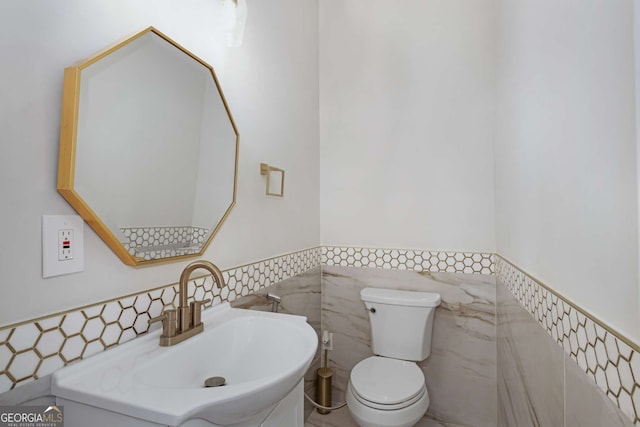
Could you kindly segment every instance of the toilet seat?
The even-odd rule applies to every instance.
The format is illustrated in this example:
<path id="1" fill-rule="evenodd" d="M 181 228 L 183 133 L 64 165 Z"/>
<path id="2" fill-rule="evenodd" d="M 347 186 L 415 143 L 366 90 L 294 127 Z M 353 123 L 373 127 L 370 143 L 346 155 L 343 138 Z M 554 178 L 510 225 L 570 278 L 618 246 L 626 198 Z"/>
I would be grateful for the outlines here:
<path id="1" fill-rule="evenodd" d="M 382 404 L 370 401 L 365 399 L 361 396 L 350 386 L 350 390 L 356 400 L 362 404 L 370 408 L 377 409 L 385 411 L 390 411 L 402 409 L 412 405 L 421 399 L 425 395 L 426 391 L 426 387 L 423 388 L 417 395 L 410 399 L 406 401 L 395 404 Z"/>
<path id="2" fill-rule="evenodd" d="M 376 356 L 372 356 L 359 362 L 352 370 L 350 376 L 350 386 L 354 397 L 362 404 L 372 408 L 384 410 L 394 410 L 401 409 L 413 404 L 422 398 L 426 391 L 424 375 L 415 363 L 407 361 Z"/>

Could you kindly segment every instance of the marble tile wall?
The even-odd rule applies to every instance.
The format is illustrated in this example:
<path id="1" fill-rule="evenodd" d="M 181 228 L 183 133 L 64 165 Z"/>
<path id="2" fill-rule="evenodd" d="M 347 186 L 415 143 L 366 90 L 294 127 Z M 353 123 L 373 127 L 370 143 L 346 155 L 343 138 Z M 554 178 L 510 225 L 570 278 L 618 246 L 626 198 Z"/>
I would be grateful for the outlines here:
<path id="1" fill-rule="evenodd" d="M 563 379 L 564 371 L 562 350 L 551 338 L 531 317 L 507 289 L 499 283 L 497 287 L 497 316 L 498 416 L 499 426 L 560 426 L 564 425 Z"/>
<path id="2" fill-rule="evenodd" d="M 308 271 L 285 280 L 255 293 L 238 299 L 231 303 L 232 307 L 270 311 L 273 303 L 266 298 L 267 293 L 275 294 L 281 298 L 281 302 L 278 307 L 278 312 L 306 316 L 309 323 L 319 336 L 321 329 L 321 267 L 319 266 Z M 315 360 L 309 368 L 305 377 L 305 392 L 311 396 L 315 397 L 315 372 L 320 367 L 319 348 Z M 310 415 L 313 407 L 305 398 L 305 419 Z"/>
<path id="3" fill-rule="evenodd" d="M 322 326 L 334 333 L 334 348 L 330 355 L 330 366 L 334 368 L 334 404 L 344 402 L 344 395 L 350 370 L 361 360 L 372 355 L 368 314 L 358 294 L 363 287 L 376 287 L 439 292 L 442 297 L 442 305 L 436 310 L 431 356 L 419 365 L 424 372 L 431 401 L 428 412 L 420 425 L 440 425 L 495 426 L 497 402 L 496 383 L 495 285 L 493 276 L 452 273 L 439 273 L 333 266 L 324 266 L 322 278 Z"/>
<path id="4" fill-rule="evenodd" d="M 640 371 L 635 369 L 638 354 L 617 338 L 578 310 L 499 257 L 496 265 L 497 285 L 497 312 L 498 426 L 599 426 L 616 427 L 638 425 L 635 406 L 629 397 L 639 395 L 638 386 L 633 378 L 640 378 Z"/>
<path id="5" fill-rule="evenodd" d="M 565 371 L 564 381 L 565 391 L 564 401 L 565 405 L 565 426 L 569 427 L 596 426 L 618 427 L 634 425 L 630 419 L 618 408 L 616 404 L 603 393 L 598 387 L 594 387 L 594 383 L 566 353 L 563 354 Z"/>

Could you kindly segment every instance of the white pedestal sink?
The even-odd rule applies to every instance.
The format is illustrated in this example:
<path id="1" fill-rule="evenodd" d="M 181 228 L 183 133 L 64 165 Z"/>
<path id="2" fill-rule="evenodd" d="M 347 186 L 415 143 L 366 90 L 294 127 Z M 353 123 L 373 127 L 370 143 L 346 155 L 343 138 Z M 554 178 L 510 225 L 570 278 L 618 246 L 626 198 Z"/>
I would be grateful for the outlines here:
<path id="1" fill-rule="evenodd" d="M 159 330 L 57 371 L 52 377 L 52 392 L 60 401 L 77 409 L 86 406 L 139 420 L 138 425 L 162 425 L 167 426 L 194 425 L 200 421 L 222 426 L 240 426 L 259 425 L 279 403 L 297 389 L 315 354 L 317 346 L 317 336 L 304 317 L 231 308 L 225 303 L 203 312 L 204 332 L 172 347 L 159 347 Z M 226 378 L 226 385 L 212 388 L 204 388 L 204 380 L 216 376 Z M 69 409 L 65 408 L 65 422 L 71 415 Z"/>

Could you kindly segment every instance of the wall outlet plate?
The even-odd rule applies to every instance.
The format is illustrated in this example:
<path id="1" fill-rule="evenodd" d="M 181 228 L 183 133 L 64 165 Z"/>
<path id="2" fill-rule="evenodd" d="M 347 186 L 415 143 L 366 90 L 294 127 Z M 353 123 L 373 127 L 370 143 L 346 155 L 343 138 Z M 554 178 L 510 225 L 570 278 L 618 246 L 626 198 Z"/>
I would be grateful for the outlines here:
<path id="1" fill-rule="evenodd" d="M 79 215 L 42 215 L 42 242 L 43 278 L 51 277 L 79 272 L 84 270 L 84 256 L 83 237 L 84 221 Z"/>

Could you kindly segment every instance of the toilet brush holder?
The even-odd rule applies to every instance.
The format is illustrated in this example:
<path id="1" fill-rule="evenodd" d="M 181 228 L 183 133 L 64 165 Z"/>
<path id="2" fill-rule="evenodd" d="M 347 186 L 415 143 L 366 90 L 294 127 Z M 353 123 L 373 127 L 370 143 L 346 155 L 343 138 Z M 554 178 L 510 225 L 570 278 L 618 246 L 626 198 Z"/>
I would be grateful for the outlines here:
<path id="1" fill-rule="evenodd" d="M 332 384 L 333 370 L 325 366 L 317 369 L 316 394 L 318 402 L 321 406 L 327 407 L 331 407 L 332 403 Z M 331 410 L 317 408 L 317 412 L 320 414 L 327 414 L 331 413 Z"/>

